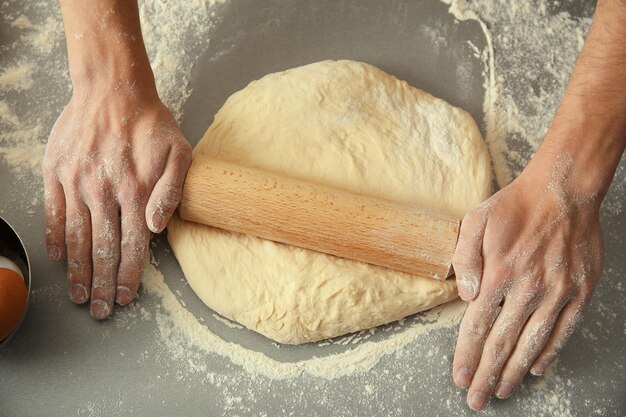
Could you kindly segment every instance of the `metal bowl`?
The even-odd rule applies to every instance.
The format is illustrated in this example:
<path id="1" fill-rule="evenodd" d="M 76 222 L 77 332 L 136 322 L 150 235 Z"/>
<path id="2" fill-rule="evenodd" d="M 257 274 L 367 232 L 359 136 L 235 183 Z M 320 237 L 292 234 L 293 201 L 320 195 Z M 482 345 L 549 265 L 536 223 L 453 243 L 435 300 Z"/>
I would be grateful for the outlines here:
<path id="1" fill-rule="evenodd" d="M 24 313 L 19 323 L 10 335 L 0 342 L 0 350 L 5 346 L 20 327 L 26 313 L 31 290 L 31 266 L 25 246 L 15 230 L 0 216 L 0 256 L 4 256 L 14 262 L 22 272 L 27 289 L 27 306 L 24 310 Z"/>

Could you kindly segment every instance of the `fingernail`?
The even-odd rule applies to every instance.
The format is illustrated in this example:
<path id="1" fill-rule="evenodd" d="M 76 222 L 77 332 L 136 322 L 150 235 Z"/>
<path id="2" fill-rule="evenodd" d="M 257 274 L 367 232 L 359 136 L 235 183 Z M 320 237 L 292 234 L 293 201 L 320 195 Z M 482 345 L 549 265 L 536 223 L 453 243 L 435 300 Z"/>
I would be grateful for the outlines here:
<path id="1" fill-rule="evenodd" d="M 123 286 L 118 286 L 116 289 L 116 303 L 122 306 L 124 306 L 130 303 L 133 299 L 130 291 L 127 287 Z"/>
<path id="2" fill-rule="evenodd" d="M 487 396 L 480 392 L 474 392 L 471 396 L 469 401 L 468 402 L 469 407 L 474 410 L 477 411 L 483 409 L 486 405 L 488 400 Z"/>
<path id="3" fill-rule="evenodd" d="M 541 376 L 544 372 L 547 367 L 548 367 L 549 363 L 545 361 L 541 360 L 540 360 L 531 368 L 530 373 L 535 376 Z"/>
<path id="4" fill-rule="evenodd" d="M 457 279 L 457 286 L 460 297 L 465 301 L 469 301 L 475 297 L 478 285 L 477 284 L 477 280 L 474 276 L 463 275 Z"/>
<path id="5" fill-rule="evenodd" d="M 77 304 L 81 304 L 87 301 L 88 297 L 88 295 L 85 287 L 81 284 L 72 284 L 70 290 L 70 297 L 71 301 Z"/>
<path id="6" fill-rule="evenodd" d="M 514 386 L 506 382 L 500 382 L 496 389 L 495 394 L 498 398 L 502 399 L 506 399 L 510 397 L 511 396 L 513 392 Z"/>
<path id="7" fill-rule="evenodd" d="M 110 310 L 108 306 L 104 301 L 100 300 L 93 300 L 90 307 L 90 312 L 92 317 L 99 320 L 106 319 L 109 315 Z"/>
<path id="8" fill-rule="evenodd" d="M 458 287 L 458 292 L 461 299 L 465 301 L 470 301 L 473 296 L 473 294 L 469 288 L 468 288 L 464 285 L 459 284 Z"/>
<path id="9" fill-rule="evenodd" d="M 53 260 L 58 261 L 60 258 L 60 252 L 59 248 L 55 246 L 52 246 L 48 248 L 48 255 L 51 260 Z"/>
<path id="10" fill-rule="evenodd" d="M 465 388 L 471 383 L 472 373 L 466 368 L 460 368 L 456 373 L 454 377 L 454 380 L 458 387 Z"/>
<path id="11" fill-rule="evenodd" d="M 159 233 L 163 230 L 160 226 L 162 220 L 162 216 L 155 212 L 152 217 L 152 219 L 150 227 L 151 231 L 155 233 Z"/>

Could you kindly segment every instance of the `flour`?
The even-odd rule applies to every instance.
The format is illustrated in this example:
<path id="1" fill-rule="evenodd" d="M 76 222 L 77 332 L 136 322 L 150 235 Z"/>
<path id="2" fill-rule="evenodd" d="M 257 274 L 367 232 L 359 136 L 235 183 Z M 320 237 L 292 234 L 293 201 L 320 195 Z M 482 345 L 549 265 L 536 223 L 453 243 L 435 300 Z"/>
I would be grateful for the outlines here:
<path id="1" fill-rule="evenodd" d="M 224 318 L 217 314 L 215 314 L 211 315 L 218 321 L 222 323 L 226 326 L 230 328 L 237 329 L 243 329 L 243 326 Z M 184 305 L 182 301 L 180 303 Z"/>
<path id="2" fill-rule="evenodd" d="M 303 389 L 316 394 L 318 407 L 332 406 L 327 399 L 334 395 L 336 383 L 349 384 L 352 388 L 350 403 L 374 404 L 370 415 L 391 415 L 392 405 L 404 402 L 413 389 L 432 390 L 432 398 L 446 398 L 445 407 L 439 407 L 442 416 L 463 414 L 466 410 L 465 403 L 449 380 L 448 370 L 451 365 L 450 349 L 445 343 L 445 329 L 458 324 L 466 305 L 458 300 L 445 308 L 439 307 L 406 320 L 405 324 L 382 340 L 351 346 L 341 353 L 292 362 L 278 361 L 261 352 L 248 349 L 220 338 L 205 327 L 185 308 L 167 286 L 161 273 L 151 264 L 145 269 L 143 279 L 145 291 L 158 298 L 160 307 L 156 315 L 161 341 L 175 362 L 184 364 L 185 370 L 178 369 L 180 382 L 195 386 L 199 381 L 223 391 L 216 407 L 226 410 L 257 414 L 261 402 L 268 398 L 281 403 L 283 398 L 275 393 L 287 391 L 290 398 L 301 397 Z M 546 369 L 544 377 L 531 379 L 521 387 L 521 393 L 508 400 L 523 415 L 568 417 L 573 415 L 571 394 L 572 380 L 559 375 L 557 362 Z M 417 354 L 421 365 L 413 365 L 407 361 L 416 354 L 410 347 L 421 341 L 427 341 L 429 348 Z M 227 359 L 226 372 L 216 372 L 212 366 L 214 355 Z M 491 408 L 480 413 L 487 416 L 499 416 L 498 411 Z M 398 379 L 402 381 L 399 391 L 389 393 L 388 386 L 397 386 Z M 416 377 L 403 375 L 407 367 L 412 367 Z M 371 368 L 382 362 L 386 364 L 377 373 Z M 440 369 L 441 373 L 432 373 L 424 369 Z M 355 414 L 345 409 L 341 414 L 351 416 Z M 288 407 L 280 415 L 289 415 Z M 350 341 L 353 336 L 340 339 Z M 374 397 L 382 401 L 372 403 Z M 231 360 L 236 367 L 228 365 Z"/>
<path id="3" fill-rule="evenodd" d="M 319 347 L 361 347 L 380 336 L 413 340 L 405 345 L 366 345 L 375 351 L 363 355 L 368 360 L 345 370 L 345 377 L 334 377 L 317 368 L 321 378 L 297 366 L 286 366 L 275 373 L 262 369 L 275 363 L 256 354 L 240 359 L 249 362 L 248 367 L 231 364 L 229 358 L 248 354 L 240 350 L 224 351 L 224 345 L 192 316 L 190 326 L 181 303 L 162 281 L 156 268 L 148 267 L 145 272 L 146 291 L 137 307 L 120 309 L 113 320 L 124 330 L 138 320 L 158 324 L 158 341 L 166 351 L 162 360 L 156 350 L 160 345 L 147 347 L 137 362 L 143 366 L 157 361 L 165 370 L 154 379 L 164 381 L 171 375 L 191 390 L 205 383 L 212 408 L 233 415 L 264 415 L 257 411 L 270 401 L 277 406 L 269 415 L 299 415 L 309 404 L 305 392 L 315 396 L 315 404 L 329 414 L 355 415 L 352 410 L 337 404 L 337 383 L 353 389 L 341 404 L 364 404 L 370 415 L 401 415 L 418 390 L 426 396 L 419 409 L 439 410 L 439 415 L 466 415 L 465 400 L 449 380 L 454 334 L 446 338 L 460 318 L 441 316 L 439 321 L 425 324 L 410 317 L 400 329 L 378 328 L 373 336 L 369 332 L 319 343 Z M 486 91 L 484 128 L 500 187 L 515 177 L 534 153 L 550 123 L 590 23 L 592 1 L 578 19 L 562 11 L 571 1 L 517 1 L 475 0 L 468 2 L 446 0 L 459 20 L 479 18 L 489 46 L 472 51 L 484 61 Z M 71 95 L 59 10 L 48 2 L 23 2 L 7 0 L 0 7 L 7 35 L 0 40 L 0 155 L 3 164 L 25 190 L 5 201 L 2 210 L 23 210 L 42 217 L 40 165 L 50 127 Z M 560 363 L 548 368 L 541 379 L 528 378 L 519 393 L 504 403 L 520 415 L 547 416 L 570 416 L 581 406 L 587 415 L 619 415 L 610 412 L 624 405 L 603 401 L 576 398 L 588 390 L 614 393 L 623 380 L 602 379 L 602 373 L 612 362 L 623 376 L 624 365 L 606 357 L 617 353 L 608 343 L 626 331 L 622 305 L 603 301 L 626 297 L 626 287 L 618 280 L 623 271 L 614 252 L 608 263 L 604 277 L 589 308 L 590 320 L 583 322 L 578 343 L 585 343 L 590 353 L 575 364 Z M 155 0 L 140 3 L 145 40 L 161 97 L 180 121 L 183 104 L 190 93 L 190 69 L 211 39 L 211 28 L 219 22 L 220 8 L 228 8 L 228 3 L 212 5 L 210 0 L 175 1 Z M 623 160 L 603 205 L 606 235 L 617 248 L 624 248 L 626 241 L 618 220 L 623 217 L 623 197 L 626 193 L 626 168 Z M 133 406 L 116 398 L 84 401 L 77 414 L 131 415 Z M 49 292 L 34 289 L 33 304 L 63 305 L 64 290 Z M 507 412 L 494 406 L 480 414 L 492 417 Z M 154 297 L 159 302 L 158 313 L 143 307 Z M 21 10 L 17 13 L 3 13 L 7 3 Z M 442 45 L 440 30 L 431 32 L 434 41 Z M 173 369 L 178 363 L 171 355 L 186 361 L 180 370 Z M 208 366 L 212 354 L 223 360 Z M 357 354 L 350 353 L 343 357 L 356 362 Z M 167 403 L 155 392 L 151 400 Z M 121 403 L 123 412 L 110 408 Z M 391 394 L 388 387 L 403 386 Z M 590 364 L 579 373 L 577 366 Z M 420 346 L 428 346 L 427 352 L 420 352 Z"/>
<path id="4" fill-rule="evenodd" d="M 32 2 L 22 14 L 5 13 L 3 18 L 17 33 L 10 44 L 0 44 L 1 59 L 0 64 L 0 156 L 5 164 L 19 181 L 23 190 L 14 200 L 28 213 L 41 205 L 43 193 L 43 182 L 41 176 L 41 164 L 45 150 L 45 144 L 52 125 L 71 96 L 71 87 L 68 70 L 61 16 L 57 4 L 51 5 L 46 2 Z M 160 1 L 140 1 L 140 9 L 145 44 L 154 70 L 158 89 L 161 98 L 180 122 L 182 107 L 191 90 L 188 85 L 189 71 L 198 55 L 207 47 L 206 40 L 212 27 L 216 9 L 221 0 L 197 0 L 182 2 Z M 18 0 L 12 0 L 0 5 L 0 9 L 13 4 Z M 36 204 L 32 204 L 31 194 L 37 196 Z"/>
<path id="5" fill-rule="evenodd" d="M 29 44 L 41 55 L 50 55 L 60 43 L 62 38 L 59 34 L 62 33 L 62 26 L 58 18 L 50 16 L 44 22 L 36 26 L 27 26 L 26 28 L 32 29 L 32 33 L 25 36 L 23 40 L 24 42 Z"/>
<path id="6" fill-rule="evenodd" d="M 465 310 L 465 304 L 459 301 L 452 302 L 445 307 L 433 308 L 422 315 L 422 323 L 412 325 L 405 330 L 379 342 L 368 342 L 335 355 L 290 363 L 279 362 L 260 352 L 247 349 L 237 344 L 223 340 L 198 321 L 182 304 L 168 288 L 162 275 L 152 263 L 147 265 L 143 275 L 142 282 L 146 290 L 159 298 L 162 311 L 155 316 L 164 341 L 174 356 L 178 358 L 186 357 L 192 371 L 200 371 L 207 366 L 202 355 L 214 353 L 229 359 L 252 374 L 258 374 L 274 379 L 294 378 L 306 374 L 330 380 L 367 371 L 377 364 L 383 356 L 391 354 L 401 349 L 417 337 L 427 334 L 434 330 L 452 326 L 458 323 Z"/>
<path id="7" fill-rule="evenodd" d="M 20 29 L 27 29 L 32 27 L 33 26 L 29 19 L 24 15 L 23 14 L 18 16 L 18 17 L 11 21 L 11 27 L 14 27 Z"/>
<path id="8" fill-rule="evenodd" d="M 12 126 L 16 127 L 20 125 L 19 119 L 13 110 L 8 105 L 5 101 L 0 101 L 0 120 L 6 124 Z"/>
<path id="9" fill-rule="evenodd" d="M 23 62 L 8 68 L 4 69 L 0 73 L 0 90 L 11 90 L 20 91 L 30 89 L 33 85 L 32 75 L 34 70 L 32 64 Z"/>
<path id="10" fill-rule="evenodd" d="M 209 34 L 217 18 L 215 8 L 225 0 L 190 0 L 182 2 L 172 2 L 164 0 L 156 1 L 149 1 L 145 0 L 140 2 L 140 15 L 144 41 L 156 79 L 157 89 L 162 100 L 170 109 L 176 119 L 180 121 L 182 114 L 182 108 L 191 91 L 189 84 L 189 73 L 195 62 L 198 55 L 208 47 Z"/>
<path id="11" fill-rule="evenodd" d="M 485 84 L 486 94 L 484 103 L 486 138 L 489 145 L 499 186 L 504 187 L 519 174 L 541 143 L 559 103 L 591 22 L 590 18 L 577 19 L 565 12 L 555 13 L 552 7 L 541 1 L 515 2 L 481 1 L 467 2 L 460 0 L 441 0 L 450 5 L 450 11 L 460 20 L 478 20 L 487 38 L 488 55 L 485 59 L 489 70 Z"/>
<path id="12" fill-rule="evenodd" d="M 14 174 L 24 181 L 30 180 L 34 175 L 39 173 L 45 150 L 45 143 L 40 142 L 43 129 L 43 125 L 36 125 L 31 128 L 24 128 L 11 131 L 7 133 L 0 133 L 0 154 L 12 169 Z M 12 109 L 0 105 L 0 112 L 6 109 L 6 113 L 3 112 L 0 119 L 15 122 L 15 125 L 22 126 Z"/>

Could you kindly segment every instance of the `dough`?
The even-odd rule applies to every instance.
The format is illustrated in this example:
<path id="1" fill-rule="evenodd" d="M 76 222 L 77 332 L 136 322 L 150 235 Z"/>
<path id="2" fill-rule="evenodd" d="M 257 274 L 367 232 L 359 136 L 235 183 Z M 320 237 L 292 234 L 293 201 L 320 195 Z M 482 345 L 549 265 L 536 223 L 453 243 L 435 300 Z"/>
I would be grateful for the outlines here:
<path id="1" fill-rule="evenodd" d="M 194 156 L 202 154 L 343 189 L 453 213 L 459 217 L 490 195 L 492 178 L 489 155 L 475 122 L 468 113 L 409 85 L 368 64 L 350 61 L 325 61 L 268 75 L 232 95 L 216 115 L 213 123 L 194 150 Z M 297 344 L 315 341 L 381 325 L 449 301 L 456 297 L 456 287 L 453 279 L 442 282 L 188 222 L 174 216 L 168 226 L 168 239 L 190 285 L 206 305 L 218 313 L 281 343 Z"/>

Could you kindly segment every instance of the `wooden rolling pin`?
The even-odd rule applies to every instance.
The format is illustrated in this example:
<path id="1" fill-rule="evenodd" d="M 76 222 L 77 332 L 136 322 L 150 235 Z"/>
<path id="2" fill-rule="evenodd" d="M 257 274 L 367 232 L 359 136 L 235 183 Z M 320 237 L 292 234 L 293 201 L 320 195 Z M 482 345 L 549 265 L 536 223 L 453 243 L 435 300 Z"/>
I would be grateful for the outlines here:
<path id="1" fill-rule="evenodd" d="M 356 194 L 202 156 L 196 156 L 186 177 L 179 213 L 186 220 L 267 239 L 413 274 L 443 280 L 452 274 L 451 261 L 457 241 L 460 222 L 453 216 L 383 199 Z"/>

